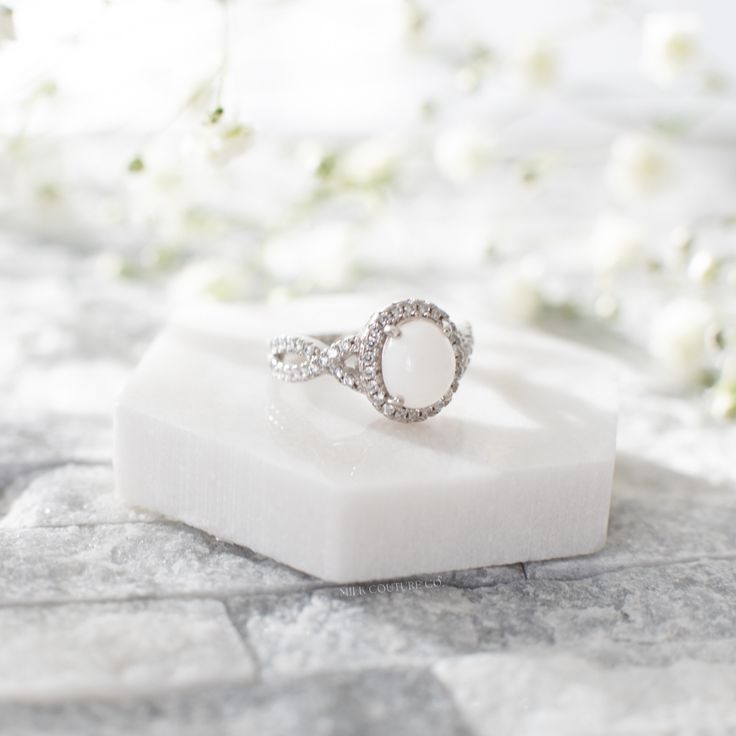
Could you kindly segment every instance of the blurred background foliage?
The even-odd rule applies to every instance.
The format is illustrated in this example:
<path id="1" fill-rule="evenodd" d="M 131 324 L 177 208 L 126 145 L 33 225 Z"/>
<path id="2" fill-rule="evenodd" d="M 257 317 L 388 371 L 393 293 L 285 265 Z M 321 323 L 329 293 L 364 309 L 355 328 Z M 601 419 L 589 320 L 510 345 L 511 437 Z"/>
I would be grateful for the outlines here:
<path id="1" fill-rule="evenodd" d="M 648 357 L 659 388 L 690 392 L 719 420 L 736 417 L 736 52 L 732 40 L 736 7 L 724 1 L 570 0 L 563 4 L 531 0 L 509 3 L 376 0 L 370 3 L 272 0 L 72 0 L 65 2 L 19 0 L 0 7 L 0 224 L 3 234 L 72 251 L 98 282 L 134 281 L 174 306 L 192 299 L 283 300 L 307 293 L 367 289 L 417 294 L 461 294 L 486 315 L 567 333 L 597 345 L 629 347 Z"/>

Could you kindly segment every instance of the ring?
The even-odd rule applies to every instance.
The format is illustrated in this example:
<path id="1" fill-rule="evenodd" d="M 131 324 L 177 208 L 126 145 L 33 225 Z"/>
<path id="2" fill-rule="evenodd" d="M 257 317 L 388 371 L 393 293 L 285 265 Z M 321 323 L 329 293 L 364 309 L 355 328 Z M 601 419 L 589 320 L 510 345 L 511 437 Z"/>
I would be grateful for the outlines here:
<path id="1" fill-rule="evenodd" d="M 404 422 L 422 421 L 437 414 L 450 402 L 468 365 L 473 347 L 473 337 L 470 325 L 456 326 L 442 309 L 427 301 L 410 299 L 393 303 L 372 316 L 360 333 L 345 335 L 280 336 L 271 340 L 270 363 L 274 377 L 287 382 L 299 382 L 330 374 L 344 385 L 365 395 L 376 409 L 389 419 Z"/>

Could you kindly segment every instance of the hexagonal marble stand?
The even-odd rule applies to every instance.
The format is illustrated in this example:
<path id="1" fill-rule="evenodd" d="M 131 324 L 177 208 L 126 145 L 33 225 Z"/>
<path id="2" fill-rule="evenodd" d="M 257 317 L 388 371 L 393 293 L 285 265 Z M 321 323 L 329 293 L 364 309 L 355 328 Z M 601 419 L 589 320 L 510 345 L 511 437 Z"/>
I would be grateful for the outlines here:
<path id="1" fill-rule="evenodd" d="M 155 340 L 125 388 L 115 412 L 115 470 L 117 490 L 129 504 L 152 509 L 321 578 L 336 582 L 353 582 L 584 554 L 600 549 L 605 544 L 614 461 L 617 406 L 615 383 L 610 367 L 593 353 L 538 334 L 475 323 L 476 345 L 471 364 L 452 403 L 440 415 L 420 424 L 397 424 L 379 415 L 366 399 L 325 375 L 308 383 L 282 384 L 271 377 L 266 359 L 267 343 L 272 334 L 356 331 L 384 302 L 375 300 L 312 300 L 279 308 L 210 307 L 181 316 Z"/>

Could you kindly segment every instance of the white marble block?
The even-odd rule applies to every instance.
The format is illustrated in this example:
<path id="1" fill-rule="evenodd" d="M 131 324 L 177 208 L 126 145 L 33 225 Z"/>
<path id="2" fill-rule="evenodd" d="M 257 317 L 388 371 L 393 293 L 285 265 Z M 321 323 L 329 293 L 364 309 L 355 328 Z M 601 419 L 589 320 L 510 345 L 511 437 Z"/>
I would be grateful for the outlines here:
<path id="1" fill-rule="evenodd" d="M 605 544 L 614 461 L 617 408 L 615 381 L 609 365 L 594 354 L 550 338 L 475 322 L 476 348 L 453 402 L 439 415 L 419 424 L 399 424 L 382 417 L 365 398 L 326 375 L 306 383 L 285 384 L 272 379 L 266 358 L 268 338 L 274 334 L 357 330 L 383 302 L 354 300 L 314 301 L 277 308 L 215 307 L 181 316 L 153 343 L 124 390 L 116 410 L 115 470 L 117 490 L 128 503 L 165 514 L 330 582 L 352 582 L 587 554 Z"/>

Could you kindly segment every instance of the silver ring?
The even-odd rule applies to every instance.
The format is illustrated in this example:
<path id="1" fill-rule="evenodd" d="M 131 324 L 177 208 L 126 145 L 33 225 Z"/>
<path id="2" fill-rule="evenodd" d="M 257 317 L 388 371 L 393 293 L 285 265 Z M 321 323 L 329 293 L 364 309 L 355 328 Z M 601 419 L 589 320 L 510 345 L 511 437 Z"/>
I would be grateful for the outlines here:
<path id="1" fill-rule="evenodd" d="M 360 332 L 353 334 L 277 336 L 271 342 L 269 359 L 273 375 L 282 381 L 299 383 L 329 373 L 342 384 L 365 395 L 377 410 L 390 419 L 403 422 L 422 421 L 440 412 L 451 400 L 468 365 L 473 347 L 472 331 L 469 324 L 458 327 L 441 308 L 428 301 L 410 299 L 393 303 L 372 316 Z"/>

